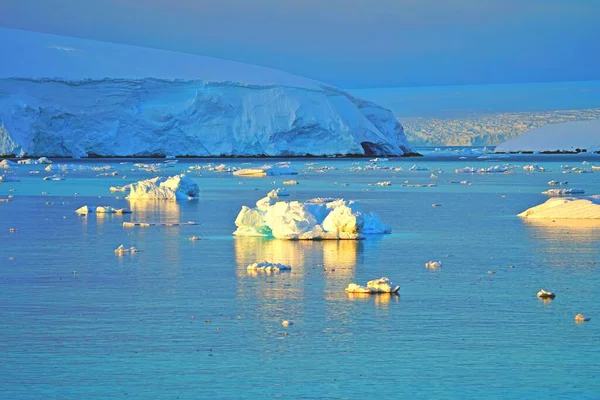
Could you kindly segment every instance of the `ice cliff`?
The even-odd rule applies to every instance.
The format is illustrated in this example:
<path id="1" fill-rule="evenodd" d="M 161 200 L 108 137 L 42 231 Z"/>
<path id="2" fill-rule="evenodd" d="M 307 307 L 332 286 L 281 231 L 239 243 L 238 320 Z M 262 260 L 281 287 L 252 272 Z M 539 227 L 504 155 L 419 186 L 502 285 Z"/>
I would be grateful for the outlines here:
<path id="1" fill-rule="evenodd" d="M 373 103 L 358 99 L 341 90 L 329 86 L 305 87 L 270 85 L 253 85 L 230 82 L 213 83 L 195 80 L 137 79 L 118 79 L 112 78 L 84 80 L 6 78 L 0 80 L 0 155 L 57 156 L 142 156 L 165 155 L 198 156 L 289 156 L 346 154 L 369 155 L 400 155 L 410 152 L 402 127 L 391 112 Z"/>

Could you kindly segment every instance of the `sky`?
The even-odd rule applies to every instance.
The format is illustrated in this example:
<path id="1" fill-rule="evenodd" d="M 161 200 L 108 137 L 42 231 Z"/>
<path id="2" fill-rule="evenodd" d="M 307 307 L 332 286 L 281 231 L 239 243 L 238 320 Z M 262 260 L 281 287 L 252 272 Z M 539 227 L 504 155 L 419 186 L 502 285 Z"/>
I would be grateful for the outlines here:
<path id="1" fill-rule="evenodd" d="M 275 68 L 345 88 L 353 88 L 590 80 L 600 80 L 600 1 L 594 0 L 84 0 L 0 0 L 0 27 L 12 28 L 189 53 Z"/>

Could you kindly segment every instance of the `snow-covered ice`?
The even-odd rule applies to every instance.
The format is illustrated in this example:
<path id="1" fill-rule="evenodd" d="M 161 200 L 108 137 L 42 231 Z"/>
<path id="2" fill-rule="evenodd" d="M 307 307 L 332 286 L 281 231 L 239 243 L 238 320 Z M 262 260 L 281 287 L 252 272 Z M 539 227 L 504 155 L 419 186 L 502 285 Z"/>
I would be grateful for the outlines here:
<path id="1" fill-rule="evenodd" d="M 386 277 L 381 278 L 369 281 L 365 287 L 361 285 L 353 283 L 349 284 L 345 291 L 348 293 L 361 293 L 366 294 L 389 293 L 395 293 L 399 292 L 400 286 L 394 286 L 392 282 Z"/>
<path id="2" fill-rule="evenodd" d="M 259 236 L 286 239 L 316 240 L 325 239 L 361 239 L 366 234 L 382 234 L 391 232 L 391 228 L 383 223 L 375 213 L 363 213 L 356 202 L 339 199 L 312 199 L 303 203 L 296 201 L 279 201 L 276 191 L 271 191 L 267 196 L 257 201 L 254 208 L 243 206 L 235 221 L 237 228 L 233 235 L 240 236 Z"/>
<path id="3" fill-rule="evenodd" d="M 495 148 L 495 152 L 575 152 L 584 150 L 588 152 L 595 152 L 600 151 L 600 120 L 591 120 L 587 121 L 577 121 L 558 124 L 552 124 L 530 130 L 515 138 L 505 142 L 499 145 Z"/>

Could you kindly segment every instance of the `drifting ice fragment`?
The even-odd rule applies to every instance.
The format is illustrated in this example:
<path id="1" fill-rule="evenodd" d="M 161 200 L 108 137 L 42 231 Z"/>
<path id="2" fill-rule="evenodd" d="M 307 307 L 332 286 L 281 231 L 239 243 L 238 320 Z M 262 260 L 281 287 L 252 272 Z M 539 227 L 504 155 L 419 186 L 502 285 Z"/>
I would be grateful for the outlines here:
<path id="1" fill-rule="evenodd" d="M 347 288 L 345 289 L 346 293 L 362 293 L 366 294 L 389 293 L 396 293 L 400 290 L 400 286 L 394 286 L 390 280 L 386 277 L 382 277 L 368 282 L 366 286 L 362 286 L 354 283 L 349 284 Z"/>

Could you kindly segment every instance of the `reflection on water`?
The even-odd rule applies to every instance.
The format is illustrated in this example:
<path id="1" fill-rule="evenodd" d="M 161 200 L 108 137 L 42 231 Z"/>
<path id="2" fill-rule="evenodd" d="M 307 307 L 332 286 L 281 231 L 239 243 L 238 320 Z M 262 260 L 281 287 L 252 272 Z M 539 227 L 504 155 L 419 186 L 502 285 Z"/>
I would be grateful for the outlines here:
<path id="1" fill-rule="evenodd" d="M 175 223 L 180 222 L 180 206 L 176 201 L 154 200 L 132 199 L 128 199 L 129 207 L 132 212 L 131 221 L 138 222 L 169 223 Z"/>
<path id="2" fill-rule="evenodd" d="M 580 219 L 524 219 L 524 224 L 529 230 L 534 244 L 532 251 L 540 263 L 551 267 L 560 268 L 575 266 L 579 268 L 595 268 L 600 247 L 600 220 Z"/>
<path id="3" fill-rule="evenodd" d="M 317 266 L 327 271 L 336 273 L 324 275 L 335 279 L 348 278 L 353 276 L 358 254 L 362 254 L 362 241 L 347 240 L 307 241 L 294 241 L 248 237 L 236 237 L 234 241 L 238 275 L 246 277 L 249 273 L 246 268 L 251 263 L 263 261 L 286 264 L 292 266 L 292 274 L 302 273 L 309 268 Z"/>
<path id="4" fill-rule="evenodd" d="M 390 302 L 399 303 L 401 297 L 396 293 L 382 293 L 378 294 L 356 293 L 346 293 L 348 299 L 352 301 L 373 301 L 377 307 L 387 307 Z"/>

